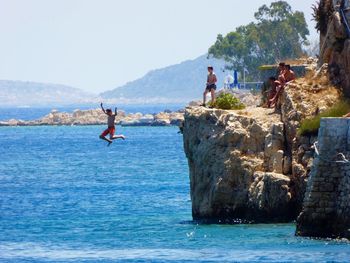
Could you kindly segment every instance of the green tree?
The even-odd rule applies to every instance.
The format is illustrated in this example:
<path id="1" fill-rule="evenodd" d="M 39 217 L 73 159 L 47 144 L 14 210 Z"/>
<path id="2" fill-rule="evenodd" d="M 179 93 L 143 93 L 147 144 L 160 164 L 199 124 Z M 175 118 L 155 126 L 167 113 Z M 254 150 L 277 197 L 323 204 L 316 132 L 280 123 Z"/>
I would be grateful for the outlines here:
<path id="1" fill-rule="evenodd" d="M 308 45 L 307 36 L 309 33 L 305 19 L 304 14 L 298 11 L 293 12 L 290 5 L 284 1 L 279 1 L 271 3 L 270 7 L 265 5 L 261 6 L 255 14 L 256 21 L 244 26 L 239 26 L 235 31 L 228 33 L 225 37 L 219 34 L 214 45 L 210 47 L 208 53 L 217 58 L 224 58 L 229 64 L 228 68 L 242 69 L 247 68 L 251 76 L 256 76 L 259 74 L 258 67 L 263 64 L 271 64 L 282 60 L 300 57 L 304 52 L 302 47 Z"/>

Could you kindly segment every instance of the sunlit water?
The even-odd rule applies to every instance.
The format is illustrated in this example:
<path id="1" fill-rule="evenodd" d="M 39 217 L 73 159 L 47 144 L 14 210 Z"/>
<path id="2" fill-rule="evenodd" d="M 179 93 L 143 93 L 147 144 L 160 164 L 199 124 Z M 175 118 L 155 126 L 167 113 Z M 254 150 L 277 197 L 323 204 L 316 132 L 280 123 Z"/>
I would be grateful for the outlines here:
<path id="1" fill-rule="evenodd" d="M 182 139 L 175 127 L 156 127 L 118 128 L 118 132 L 124 133 L 128 139 L 124 141 L 116 141 L 109 147 L 97 137 L 105 126 L 87 126 L 83 127 L 0 127 L 0 262 L 230 262 L 234 261 L 247 262 L 350 262 L 350 244 L 344 241 L 314 240 L 294 236 L 295 225 L 291 224 L 241 225 L 199 225 L 191 221 L 191 208 L 187 162 L 183 152 Z"/>

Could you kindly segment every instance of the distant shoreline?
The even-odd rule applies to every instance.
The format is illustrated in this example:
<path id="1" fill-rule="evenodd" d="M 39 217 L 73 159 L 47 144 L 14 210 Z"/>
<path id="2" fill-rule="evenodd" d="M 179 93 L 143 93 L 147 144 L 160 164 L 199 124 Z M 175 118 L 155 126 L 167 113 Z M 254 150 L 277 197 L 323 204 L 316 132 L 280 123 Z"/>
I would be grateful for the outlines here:
<path id="1" fill-rule="evenodd" d="M 64 105 L 54 106 L 56 105 L 46 106 L 25 107 L 15 106 L 11 107 L 0 105 L 0 122 L 4 122 L 13 119 L 28 121 L 35 120 L 42 118 L 53 110 L 57 110 L 60 112 L 74 113 L 73 112 L 78 109 L 83 110 L 89 110 L 98 108 L 100 104 L 91 104 L 83 105 L 77 104 L 79 105 L 70 105 L 62 106 Z M 123 109 L 127 113 L 135 113 L 139 112 L 143 114 L 153 114 L 165 111 L 166 110 L 177 111 L 184 108 L 186 105 L 186 103 L 179 104 L 176 103 L 172 104 L 128 104 L 130 105 L 116 104 L 119 109 Z M 112 104 L 106 103 L 106 107 L 115 107 Z"/>
<path id="2" fill-rule="evenodd" d="M 76 126 L 99 125 L 106 125 L 107 121 L 106 115 L 99 109 L 81 110 L 77 109 L 72 112 L 61 112 L 57 110 L 53 110 L 48 114 L 40 118 L 31 120 L 11 119 L 4 121 L 0 121 L 0 126 Z M 116 120 L 116 125 L 127 126 L 178 126 L 184 121 L 184 110 L 170 111 L 172 110 L 165 110 L 161 112 L 151 114 L 149 113 L 144 114 L 140 112 L 136 113 L 127 113 L 123 110 L 118 110 L 118 114 Z"/>

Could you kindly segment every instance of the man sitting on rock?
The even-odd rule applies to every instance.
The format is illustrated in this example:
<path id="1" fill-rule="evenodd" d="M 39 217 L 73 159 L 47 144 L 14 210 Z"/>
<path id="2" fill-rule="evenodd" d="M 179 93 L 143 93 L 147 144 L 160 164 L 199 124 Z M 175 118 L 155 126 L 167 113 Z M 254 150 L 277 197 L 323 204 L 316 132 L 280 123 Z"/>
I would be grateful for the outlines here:
<path id="1" fill-rule="evenodd" d="M 206 97 L 209 92 L 211 93 L 211 104 L 214 105 L 215 103 L 215 95 L 217 78 L 215 73 L 213 72 L 213 68 L 212 66 L 208 66 L 208 73 L 206 86 L 205 90 L 203 94 L 203 104 L 200 105 L 206 107 Z"/>
<path id="2" fill-rule="evenodd" d="M 295 80 L 296 77 L 294 71 L 292 70 L 290 65 L 285 65 L 286 71 L 285 69 L 284 77 L 286 81 L 286 83 L 291 82 L 289 81 Z"/>
<path id="3" fill-rule="evenodd" d="M 280 95 L 283 91 L 286 84 L 295 79 L 295 74 L 293 70 L 292 72 L 290 65 L 287 65 L 281 66 L 282 63 L 280 63 L 280 73 L 278 77 L 278 79 L 276 83 L 277 85 L 276 92 L 275 96 L 271 99 L 270 104 L 272 106 L 277 106 Z"/>

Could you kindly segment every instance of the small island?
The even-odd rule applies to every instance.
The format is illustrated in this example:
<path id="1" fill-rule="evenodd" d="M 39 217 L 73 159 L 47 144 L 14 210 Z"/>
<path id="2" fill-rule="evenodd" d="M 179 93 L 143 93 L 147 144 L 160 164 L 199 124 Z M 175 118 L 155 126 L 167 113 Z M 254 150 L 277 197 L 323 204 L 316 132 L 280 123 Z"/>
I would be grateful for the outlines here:
<path id="1" fill-rule="evenodd" d="M 40 119 L 27 121 L 13 119 L 6 121 L 1 121 L 0 126 L 29 126 L 52 125 L 66 125 L 70 126 L 79 125 L 102 125 L 106 124 L 106 119 L 105 115 L 100 109 L 82 110 L 77 109 L 73 113 L 61 112 L 53 110 L 48 114 Z M 154 114 L 130 113 L 128 114 L 121 110 L 119 110 L 116 119 L 116 124 L 123 126 L 166 126 L 175 125 L 179 126 L 183 119 L 183 110 L 181 110 L 174 112 L 167 110 L 166 111 Z"/>

